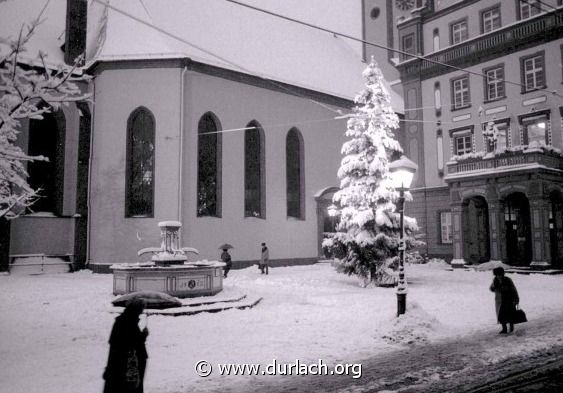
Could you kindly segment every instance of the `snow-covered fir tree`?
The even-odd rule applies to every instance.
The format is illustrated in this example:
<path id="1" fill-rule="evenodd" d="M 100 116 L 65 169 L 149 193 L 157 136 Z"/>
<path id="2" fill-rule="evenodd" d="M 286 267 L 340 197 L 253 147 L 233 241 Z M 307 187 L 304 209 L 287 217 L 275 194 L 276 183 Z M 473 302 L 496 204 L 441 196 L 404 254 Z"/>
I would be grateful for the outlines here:
<path id="1" fill-rule="evenodd" d="M 342 146 L 341 152 L 344 156 L 338 171 L 340 182 L 340 190 L 335 193 L 333 201 L 340 206 L 340 222 L 335 233 L 323 242 L 323 246 L 339 259 L 336 267 L 339 272 L 359 276 L 363 285 L 381 285 L 394 283 L 394 278 L 390 273 L 390 266 L 397 260 L 400 232 L 399 212 L 395 212 L 395 203 L 399 195 L 392 186 L 388 165 L 394 159 L 401 155 L 402 149 L 393 132 L 399 125 L 399 120 L 390 103 L 390 96 L 383 83 L 383 76 L 373 58 L 363 73 L 366 83 L 366 88 L 356 96 L 352 117 L 348 121 L 345 135 L 349 138 Z M 405 233 L 410 236 L 417 229 L 415 220 L 405 216 Z M 411 236 L 406 243 L 411 245 L 415 242 Z"/>
<path id="2" fill-rule="evenodd" d="M 75 82 L 87 80 L 84 76 L 76 76 L 76 65 L 82 60 L 78 58 L 73 67 L 59 67 L 47 66 L 45 56 L 41 53 L 37 54 L 37 58 L 24 57 L 25 47 L 34 34 L 40 22 L 40 17 L 23 27 L 16 38 L 0 37 L 0 219 L 5 218 L 10 219 L 18 216 L 40 196 L 41 190 L 33 190 L 27 182 L 26 162 L 37 160 L 48 160 L 48 157 L 36 156 L 29 156 L 16 143 L 20 130 L 22 119 L 42 119 L 42 114 L 56 110 L 63 104 L 72 101 L 81 101 L 87 99 L 88 95 L 83 93 Z"/>

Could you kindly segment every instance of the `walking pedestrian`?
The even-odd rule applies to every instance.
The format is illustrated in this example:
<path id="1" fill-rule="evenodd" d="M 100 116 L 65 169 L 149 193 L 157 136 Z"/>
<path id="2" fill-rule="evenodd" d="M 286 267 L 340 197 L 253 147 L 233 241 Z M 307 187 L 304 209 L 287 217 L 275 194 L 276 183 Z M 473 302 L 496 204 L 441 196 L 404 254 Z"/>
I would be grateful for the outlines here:
<path id="1" fill-rule="evenodd" d="M 268 275 L 269 267 L 268 262 L 269 264 L 269 251 L 266 245 L 266 243 L 261 243 L 262 248 L 261 251 L 261 257 L 259 265 L 261 272 L 261 274 L 265 274 Z"/>
<path id="2" fill-rule="evenodd" d="M 105 382 L 104 393 L 143 393 L 143 381 L 148 355 L 146 350 L 145 343 L 148 333 L 147 326 L 141 331 L 138 325 L 140 316 L 144 309 L 144 302 L 139 299 L 133 299 L 126 307 L 122 314 L 117 317 L 113 326 L 109 341 L 110 346 L 107 366 L 103 375 Z"/>
<path id="3" fill-rule="evenodd" d="M 519 303 L 519 296 L 516 288 L 513 282 L 510 278 L 505 276 L 505 272 L 502 267 L 493 268 L 494 279 L 489 289 L 495 293 L 495 304 L 498 323 L 502 324 L 502 329 L 498 334 L 505 334 L 514 331 L 514 317 L 516 312 L 516 308 Z M 507 331 L 507 323 L 509 327 Z"/>
<path id="4" fill-rule="evenodd" d="M 224 278 L 227 278 L 229 272 L 232 266 L 232 260 L 227 248 L 224 248 L 222 253 L 221 255 L 221 259 L 226 265 L 224 269 Z"/>

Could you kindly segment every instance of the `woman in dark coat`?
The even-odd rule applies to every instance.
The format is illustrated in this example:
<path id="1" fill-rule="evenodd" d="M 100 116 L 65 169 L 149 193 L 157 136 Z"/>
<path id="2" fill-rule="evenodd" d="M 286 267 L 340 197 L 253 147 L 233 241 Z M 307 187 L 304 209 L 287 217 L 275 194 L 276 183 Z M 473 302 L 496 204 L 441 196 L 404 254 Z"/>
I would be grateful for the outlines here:
<path id="1" fill-rule="evenodd" d="M 103 376 L 105 380 L 104 393 L 143 393 L 143 382 L 146 365 L 146 361 L 148 357 L 145 345 L 146 338 L 149 330 L 145 327 L 142 332 L 138 325 L 140 315 L 144 309 L 144 301 L 136 299 L 128 304 L 122 314 L 117 317 L 113 326 L 109 341 L 110 347 L 107 366 Z"/>
<path id="2" fill-rule="evenodd" d="M 516 309 L 516 307 L 519 303 L 519 297 L 515 286 L 512 280 L 504 275 L 504 270 L 502 267 L 493 268 L 494 279 L 489 289 L 495 293 L 495 303 L 498 322 L 502 325 L 502 330 L 498 333 L 503 334 L 514 331 L 514 316 Z M 507 323 L 509 325 L 509 329 L 507 332 Z"/>

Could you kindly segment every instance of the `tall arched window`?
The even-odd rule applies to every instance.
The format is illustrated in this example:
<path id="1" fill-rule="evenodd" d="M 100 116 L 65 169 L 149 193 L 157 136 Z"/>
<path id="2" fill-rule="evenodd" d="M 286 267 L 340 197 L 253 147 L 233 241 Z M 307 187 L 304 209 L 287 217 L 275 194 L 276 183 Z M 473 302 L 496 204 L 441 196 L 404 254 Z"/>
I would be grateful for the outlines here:
<path id="1" fill-rule="evenodd" d="M 296 128 L 292 128 L 288 133 L 286 137 L 286 186 L 287 208 L 287 216 L 302 219 L 304 218 L 304 183 L 303 160 L 304 156 L 302 135 Z"/>
<path id="2" fill-rule="evenodd" d="M 254 127 L 245 131 L 245 217 L 254 217 L 265 218 L 265 189 L 264 166 L 265 161 L 264 136 L 263 130 L 257 122 L 253 121 L 246 127 Z"/>
<path id="3" fill-rule="evenodd" d="M 33 156 L 45 156 L 49 161 L 33 161 L 28 164 L 28 184 L 35 190 L 39 190 L 39 197 L 30 209 L 34 212 L 51 212 L 61 216 L 63 207 L 64 173 L 66 122 L 62 110 L 44 113 L 42 119 L 31 119 L 29 125 L 29 134 L 28 155 Z M 45 103 L 38 107 L 46 107 Z"/>
<path id="4" fill-rule="evenodd" d="M 154 214 L 154 184 L 155 142 L 155 122 L 154 117 L 148 109 L 141 107 L 134 110 L 129 117 L 127 129 L 126 190 L 125 211 L 127 217 L 152 217 Z"/>
<path id="5" fill-rule="evenodd" d="M 221 217 L 221 134 L 217 132 L 219 129 L 218 122 L 212 113 L 206 113 L 200 118 L 198 126 L 198 182 L 197 205 L 197 216 L 208 216 Z"/>

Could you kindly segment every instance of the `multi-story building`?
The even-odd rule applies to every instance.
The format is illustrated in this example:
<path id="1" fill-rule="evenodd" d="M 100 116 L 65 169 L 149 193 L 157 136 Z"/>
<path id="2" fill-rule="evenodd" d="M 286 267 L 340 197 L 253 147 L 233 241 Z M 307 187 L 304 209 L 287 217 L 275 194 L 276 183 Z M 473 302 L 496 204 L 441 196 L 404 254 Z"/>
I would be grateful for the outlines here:
<path id="1" fill-rule="evenodd" d="M 364 0 L 364 30 L 367 41 L 383 26 L 370 20 L 376 14 L 387 15 L 385 28 L 392 35 L 389 43 L 403 51 L 394 55 L 404 93 L 405 107 L 404 147 L 407 154 L 419 167 L 413 191 L 413 202 L 408 205 L 409 213 L 417 218 L 426 242 L 425 253 L 431 256 L 442 256 L 460 263 L 477 263 L 492 260 L 501 260 L 512 265 L 547 268 L 563 266 L 563 76 L 563 1 L 435 0 L 400 0 L 383 2 Z"/>

